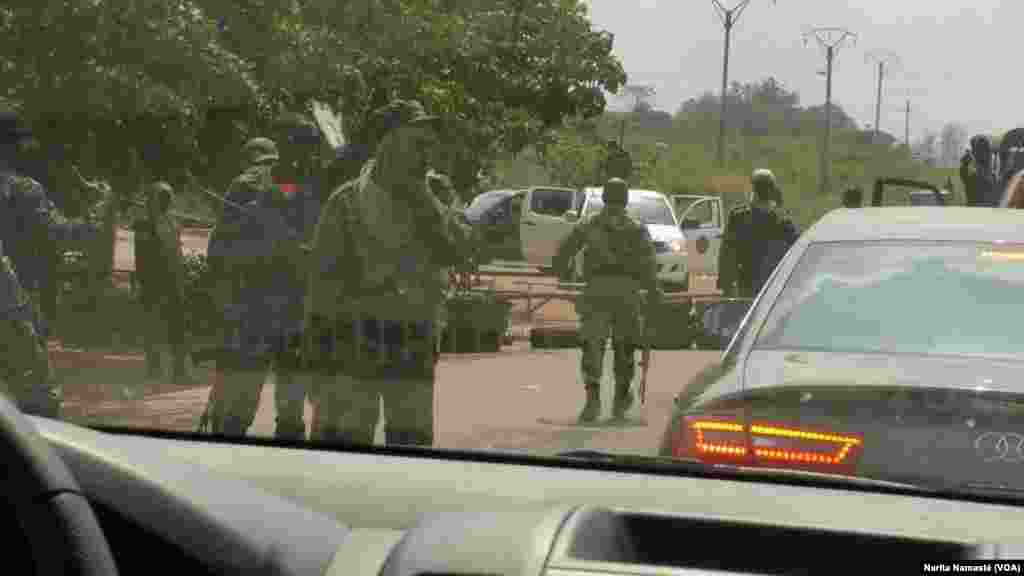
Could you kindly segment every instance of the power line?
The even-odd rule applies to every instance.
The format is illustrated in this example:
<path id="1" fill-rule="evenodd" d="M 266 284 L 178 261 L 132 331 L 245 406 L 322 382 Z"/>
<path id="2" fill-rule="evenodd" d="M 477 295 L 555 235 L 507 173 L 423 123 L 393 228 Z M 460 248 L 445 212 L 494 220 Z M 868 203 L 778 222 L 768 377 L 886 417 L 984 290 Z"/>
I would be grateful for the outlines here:
<path id="1" fill-rule="evenodd" d="M 722 22 L 725 34 L 724 39 L 723 70 L 721 88 L 721 104 L 719 128 L 719 136 L 717 146 L 717 161 L 719 166 L 724 166 L 724 157 L 726 130 L 727 95 L 728 81 L 728 71 L 731 36 L 731 30 L 752 0 L 742 0 L 729 9 L 719 0 L 711 0 Z M 773 0 L 774 5 L 777 0 Z"/>
<path id="2" fill-rule="evenodd" d="M 826 95 L 824 129 L 823 140 L 821 148 L 820 185 L 819 191 L 821 195 L 827 194 L 830 185 L 829 164 L 829 149 L 831 129 L 831 99 L 833 60 L 843 46 L 848 42 L 856 44 L 856 34 L 844 28 L 829 27 L 813 28 L 803 34 L 803 41 L 806 46 L 812 36 L 824 51 L 826 58 Z"/>

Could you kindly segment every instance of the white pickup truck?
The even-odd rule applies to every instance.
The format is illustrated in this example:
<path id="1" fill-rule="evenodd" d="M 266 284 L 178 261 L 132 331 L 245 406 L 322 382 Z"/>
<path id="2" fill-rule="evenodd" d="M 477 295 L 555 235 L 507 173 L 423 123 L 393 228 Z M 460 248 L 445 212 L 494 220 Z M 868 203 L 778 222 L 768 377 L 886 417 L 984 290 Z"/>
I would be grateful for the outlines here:
<path id="1" fill-rule="evenodd" d="M 591 187 L 580 190 L 556 187 L 531 187 L 531 188 L 495 190 L 477 196 L 466 211 L 467 219 L 482 228 L 491 261 L 526 264 L 548 272 L 560 243 L 571 231 L 578 221 L 599 211 L 603 205 L 601 188 Z M 671 200 L 663 194 L 652 190 L 630 190 L 628 210 L 647 226 L 655 243 L 660 279 L 667 288 L 687 288 L 691 267 L 702 273 L 713 273 L 717 268 L 717 249 L 721 235 L 721 203 L 717 197 L 675 197 Z M 694 199 L 681 214 L 694 220 L 690 229 L 684 229 L 676 215 L 680 202 L 686 203 L 690 198 Z M 576 261 L 576 273 L 581 274 L 584 253 Z"/>

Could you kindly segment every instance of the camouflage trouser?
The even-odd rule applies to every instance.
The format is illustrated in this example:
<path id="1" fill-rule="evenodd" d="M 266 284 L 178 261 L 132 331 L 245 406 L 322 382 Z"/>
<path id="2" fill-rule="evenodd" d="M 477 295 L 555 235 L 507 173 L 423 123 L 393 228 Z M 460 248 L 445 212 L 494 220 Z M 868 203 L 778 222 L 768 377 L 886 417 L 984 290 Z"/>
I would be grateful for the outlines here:
<path id="1" fill-rule="evenodd" d="M 255 419 L 263 386 L 271 369 L 275 376 L 275 403 L 276 419 L 275 436 L 279 438 L 305 439 L 305 428 L 303 413 L 306 391 L 301 381 L 295 378 L 297 370 L 291 354 L 283 353 L 274 354 L 270 360 L 247 358 L 240 355 L 218 360 L 216 373 L 218 380 L 214 386 L 211 419 L 214 433 L 239 436 L 245 435 Z"/>
<path id="2" fill-rule="evenodd" d="M 173 377 L 177 379 L 185 376 L 187 351 L 185 335 L 185 308 L 182 304 L 171 301 L 163 301 L 144 297 L 142 304 L 146 322 L 145 345 L 145 353 L 148 376 L 157 377 L 161 371 L 161 359 L 158 345 L 165 343 L 169 344 L 173 361 Z"/>
<path id="3" fill-rule="evenodd" d="M 635 362 L 634 353 L 639 343 L 639 308 L 631 303 L 607 299 L 582 300 L 576 305 L 581 324 L 581 343 L 582 349 L 581 370 L 586 388 L 599 388 L 603 371 L 604 360 L 607 340 L 611 335 L 614 351 L 614 364 L 616 387 L 616 394 L 620 396 L 628 392 L 635 373 Z"/>
<path id="4" fill-rule="evenodd" d="M 387 444 L 432 446 L 434 434 L 434 394 L 435 372 L 439 349 L 436 326 L 433 322 L 392 322 L 367 320 L 357 329 L 353 324 L 343 329 L 337 343 L 350 353 L 341 355 L 343 359 L 332 364 L 335 370 L 328 372 L 321 368 L 314 405 L 314 438 L 320 441 L 371 444 L 380 415 L 380 404 L 383 399 Z"/>

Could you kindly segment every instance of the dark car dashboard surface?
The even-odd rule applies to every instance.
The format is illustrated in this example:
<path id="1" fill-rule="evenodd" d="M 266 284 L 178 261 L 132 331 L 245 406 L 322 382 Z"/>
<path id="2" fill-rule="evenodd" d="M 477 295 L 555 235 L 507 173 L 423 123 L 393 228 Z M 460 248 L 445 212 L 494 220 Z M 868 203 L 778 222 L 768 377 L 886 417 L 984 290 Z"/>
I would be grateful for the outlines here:
<path id="1" fill-rule="evenodd" d="M 1024 558 L 1023 509 L 1015 505 L 919 495 L 655 473 L 547 465 L 360 452 L 343 452 L 105 433 L 51 420 L 31 419 L 69 467 L 94 506 L 123 574 L 146 573 L 169 567 L 173 573 L 318 575 L 457 576 L 525 575 L 554 576 L 673 574 L 806 574 L 860 566 L 882 573 L 919 573 L 922 561 L 945 562 L 975 558 Z"/>

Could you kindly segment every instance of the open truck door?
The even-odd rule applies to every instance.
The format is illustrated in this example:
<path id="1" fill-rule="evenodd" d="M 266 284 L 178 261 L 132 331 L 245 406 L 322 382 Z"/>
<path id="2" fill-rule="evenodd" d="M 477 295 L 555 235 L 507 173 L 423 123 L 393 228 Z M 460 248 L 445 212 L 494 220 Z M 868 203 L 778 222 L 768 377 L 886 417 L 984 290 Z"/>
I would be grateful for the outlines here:
<path id="1" fill-rule="evenodd" d="M 680 228 L 686 240 L 687 270 L 689 274 L 718 274 L 718 258 L 725 226 L 722 199 L 716 196 L 674 195 L 672 198 Z"/>
<path id="2" fill-rule="evenodd" d="M 546 187 L 534 187 L 527 191 L 522 207 L 522 227 L 521 231 L 522 253 L 529 264 L 542 268 L 549 268 L 562 240 L 569 235 L 576 222 L 570 215 L 576 205 L 577 191 L 570 188 Z"/>

